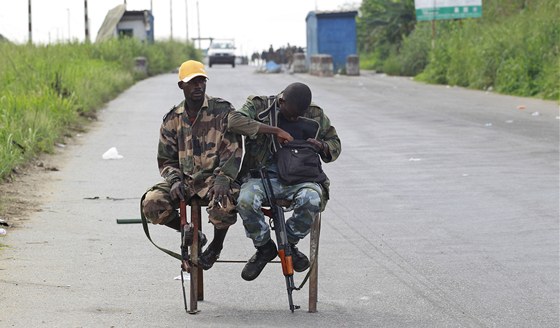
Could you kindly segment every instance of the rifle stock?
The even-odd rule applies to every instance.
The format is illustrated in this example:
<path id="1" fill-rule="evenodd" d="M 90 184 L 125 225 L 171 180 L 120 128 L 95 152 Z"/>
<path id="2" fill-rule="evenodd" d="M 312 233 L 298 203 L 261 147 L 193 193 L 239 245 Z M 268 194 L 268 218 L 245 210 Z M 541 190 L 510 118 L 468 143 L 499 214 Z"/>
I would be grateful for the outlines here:
<path id="1" fill-rule="evenodd" d="M 283 274 L 286 276 L 293 276 L 293 267 L 292 256 L 290 255 L 286 255 L 286 254 L 285 250 L 278 250 L 278 254 L 281 260 Z"/>
<path id="2" fill-rule="evenodd" d="M 285 276 L 290 310 L 294 312 L 299 306 L 293 304 L 292 291 L 297 289 L 294 284 L 293 275 L 294 274 L 291 249 L 287 237 L 284 212 L 281 206 L 277 205 L 270 179 L 268 175 L 267 168 L 263 166 L 259 170 L 260 175 L 266 196 L 272 212 L 273 229 L 276 237 L 279 257 L 281 262 L 283 274 Z"/>

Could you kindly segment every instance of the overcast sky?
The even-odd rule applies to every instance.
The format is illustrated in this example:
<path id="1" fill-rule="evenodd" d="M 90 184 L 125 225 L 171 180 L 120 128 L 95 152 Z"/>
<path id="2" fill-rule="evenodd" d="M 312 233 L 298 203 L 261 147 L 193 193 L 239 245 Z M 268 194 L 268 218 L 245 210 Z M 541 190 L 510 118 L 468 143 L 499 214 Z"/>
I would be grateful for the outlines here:
<path id="1" fill-rule="evenodd" d="M 187 30 L 186 16 L 188 10 L 188 29 L 189 37 L 235 38 L 240 54 L 249 55 L 254 51 L 261 51 L 268 48 L 271 43 L 276 48 L 289 44 L 306 47 L 306 25 L 305 18 L 310 11 L 325 11 L 338 10 L 353 5 L 356 9 L 362 0 L 288 0 L 276 1 L 254 0 L 127 0 L 127 10 L 141 10 L 153 8 L 155 19 L 155 39 L 169 38 L 172 31 L 174 39 L 186 40 Z M 32 0 L 33 43 L 64 42 L 70 38 L 83 41 L 85 37 L 84 0 Z M 17 43 L 28 42 L 28 0 L 0 0 L 0 34 Z M 107 12 L 124 0 L 88 0 L 88 11 L 91 39 L 94 40 Z"/>

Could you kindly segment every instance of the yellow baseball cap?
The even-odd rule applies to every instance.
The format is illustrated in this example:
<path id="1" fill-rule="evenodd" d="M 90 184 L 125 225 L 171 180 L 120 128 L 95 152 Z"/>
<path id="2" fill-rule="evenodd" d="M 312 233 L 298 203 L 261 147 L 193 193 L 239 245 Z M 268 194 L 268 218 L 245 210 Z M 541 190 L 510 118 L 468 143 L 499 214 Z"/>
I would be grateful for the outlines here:
<path id="1" fill-rule="evenodd" d="M 203 76 L 207 78 L 206 72 L 204 68 L 204 64 L 200 62 L 193 60 L 190 60 L 183 62 L 179 69 L 179 80 L 184 82 L 188 82 L 192 79 L 199 76 Z"/>

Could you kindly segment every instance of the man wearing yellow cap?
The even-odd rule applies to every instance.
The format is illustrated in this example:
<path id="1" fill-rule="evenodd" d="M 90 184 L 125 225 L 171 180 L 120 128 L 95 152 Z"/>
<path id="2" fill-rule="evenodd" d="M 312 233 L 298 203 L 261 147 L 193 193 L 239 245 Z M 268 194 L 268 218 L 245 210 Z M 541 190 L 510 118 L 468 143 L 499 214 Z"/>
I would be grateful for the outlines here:
<path id="1" fill-rule="evenodd" d="M 229 226 L 235 223 L 237 219 L 235 204 L 239 191 L 239 185 L 234 182 L 240 166 L 242 156 L 241 137 L 227 130 L 227 116 L 234 108 L 230 103 L 222 99 L 206 95 L 206 85 L 208 78 L 203 64 L 197 61 L 189 60 L 180 65 L 178 85 L 184 95 L 184 101 L 174 107 L 164 116 L 160 131 L 157 160 L 160 174 L 165 180 L 149 189 L 141 199 L 142 215 L 154 224 L 162 224 L 180 230 L 180 220 L 177 210 L 180 200 L 187 200 L 197 196 L 209 202 L 207 209 L 209 220 L 214 226 L 214 239 L 200 256 L 199 263 L 206 271 L 218 260 Z"/>

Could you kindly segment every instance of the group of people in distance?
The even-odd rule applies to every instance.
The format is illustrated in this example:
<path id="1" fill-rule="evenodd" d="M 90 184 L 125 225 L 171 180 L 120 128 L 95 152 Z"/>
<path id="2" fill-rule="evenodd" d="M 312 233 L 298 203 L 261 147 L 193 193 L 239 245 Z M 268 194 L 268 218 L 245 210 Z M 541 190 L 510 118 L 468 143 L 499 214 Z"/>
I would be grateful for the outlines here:
<path id="1" fill-rule="evenodd" d="M 304 53 L 304 49 L 301 47 L 291 46 L 288 42 L 287 46 L 282 46 L 275 50 L 271 44 L 268 50 L 264 50 L 260 53 L 255 51 L 251 56 L 251 63 L 258 65 L 263 65 L 270 61 L 274 61 L 275 63 L 280 65 L 285 64 L 289 68 L 291 67 L 293 59 L 294 54 L 299 53 Z"/>
<path id="2" fill-rule="evenodd" d="M 267 264 L 277 256 L 277 248 L 271 237 L 270 228 L 261 209 L 267 199 L 260 178 L 254 175 L 255 170 L 266 165 L 276 199 L 291 201 L 292 216 L 286 220 L 286 232 L 292 252 L 294 271 L 303 272 L 310 267 L 309 259 L 296 246 L 300 240 L 309 234 L 314 218 L 324 209 L 329 196 L 329 179 L 321 183 L 309 182 L 287 185 L 278 179 L 273 137 L 280 145 L 298 138 L 311 143 L 325 163 L 336 160 L 341 152 L 341 143 L 336 131 L 322 109 L 313 103 L 311 91 L 307 85 L 298 82 L 290 84 L 273 98 L 278 104 L 278 114 L 273 118 L 269 114 L 270 96 L 249 96 L 241 109 L 237 110 L 226 100 L 206 94 L 207 75 L 204 65 L 199 61 L 189 60 L 180 65 L 178 86 L 183 92 L 184 100 L 164 115 L 160 130 L 157 158 L 158 165 L 163 181 L 148 189 L 141 199 L 141 214 L 153 224 L 162 224 L 180 231 L 179 201 L 198 197 L 208 202 L 208 218 L 214 228 L 213 239 L 199 257 L 198 263 L 205 270 L 210 269 L 220 256 L 228 228 L 237 221 L 237 213 L 241 217 L 247 237 L 251 239 L 257 251 L 246 263 L 241 273 L 242 278 L 249 281 L 257 278 Z M 245 152 L 243 153 L 242 135 L 245 136 Z M 316 122 L 310 130 L 309 121 Z"/>

